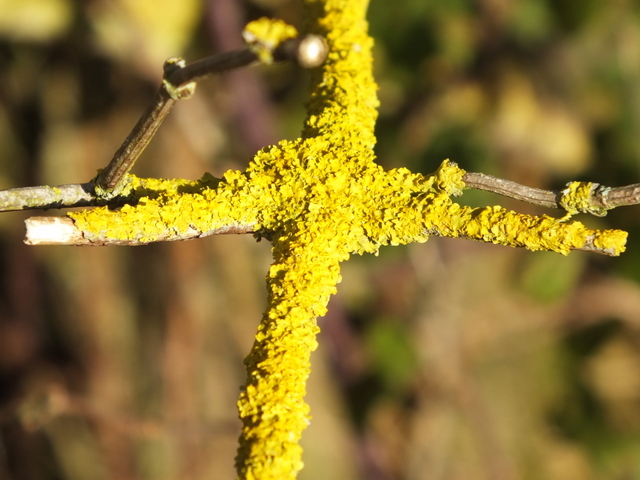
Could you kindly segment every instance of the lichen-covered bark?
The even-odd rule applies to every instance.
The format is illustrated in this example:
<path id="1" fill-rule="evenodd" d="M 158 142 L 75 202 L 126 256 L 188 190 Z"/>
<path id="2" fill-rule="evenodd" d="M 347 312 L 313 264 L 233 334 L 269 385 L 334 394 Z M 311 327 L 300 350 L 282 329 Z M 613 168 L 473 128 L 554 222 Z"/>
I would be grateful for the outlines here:
<path id="1" fill-rule="evenodd" d="M 243 425 L 236 465 L 240 479 L 293 479 L 302 467 L 300 437 L 309 420 L 309 410 L 304 401 L 306 381 L 310 372 L 309 354 L 316 348 L 317 318 L 325 313 L 327 302 L 340 280 L 339 264 L 354 253 L 376 253 L 381 246 L 424 241 L 431 235 L 469 238 L 506 245 L 555 251 L 563 254 L 592 242 L 617 255 L 624 250 L 625 232 L 589 230 L 578 222 L 563 222 L 546 216 L 532 217 L 497 207 L 474 209 L 458 205 L 451 197 L 462 193 L 464 171 L 454 163 L 446 160 L 435 174 L 426 177 L 403 168 L 386 171 L 374 162 L 374 130 L 378 103 L 372 71 L 372 39 L 367 35 L 366 0 L 306 0 L 310 14 L 310 29 L 325 36 L 330 53 L 325 65 L 317 71 L 302 136 L 297 140 L 280 142 L 257 153 L 245 172 L 229 171 L 220 182 L 208 176 L 197 182 L 140 180 L 132 177 L 132 192 L 138 203 L 114 211 L 102 208 L 70 215 L 88 236 L 140 238 L 146 241 L 165 240 L 168 230 L 178 235 L 189 229 L 204 230 L 235 223 L 251 224 L 273 242 L 274 262 L 268 273 L 269 303 L 247 361 L 247 382 L 238 404 Z M 252 36 L 259 36 L 260 29 L 252 29 Z"/>

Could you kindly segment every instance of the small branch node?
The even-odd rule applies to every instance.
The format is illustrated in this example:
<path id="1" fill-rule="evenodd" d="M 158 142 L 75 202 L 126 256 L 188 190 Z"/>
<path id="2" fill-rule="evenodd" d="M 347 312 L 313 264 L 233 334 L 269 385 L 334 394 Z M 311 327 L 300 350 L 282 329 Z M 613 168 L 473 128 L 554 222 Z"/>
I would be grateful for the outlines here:
<path id="1" fill-rule="evenodd" d="M 196 82 L 191 82 L 184 85 L 175 85 L 170 81 L 171 77 L 175 75 L 177 71 L 184 69 L 186 66 L 186 61 L 180 57 L 171 57 L 165 61 L 163 67 L 164 73 L 163 82 L 163 86 L 174 101 L 191 98 L 195 91 L 196 87 Z"/>

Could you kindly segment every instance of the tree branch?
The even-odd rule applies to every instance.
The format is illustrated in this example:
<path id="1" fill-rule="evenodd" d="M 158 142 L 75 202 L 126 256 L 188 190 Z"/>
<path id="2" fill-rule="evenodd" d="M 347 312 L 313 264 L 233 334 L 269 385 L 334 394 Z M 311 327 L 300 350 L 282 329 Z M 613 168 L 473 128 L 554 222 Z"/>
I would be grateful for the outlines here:
<path id="1" fill-rule="evenodd" d="M 37 216 L 25 219 L 26 233 L 24 243 L 31 245 L 58 245 L 81 246 L 138 246 L 150 243 L 137 239 L 117 240 L 105 238 L 97 238 L 79 229 L 71 218 L 65 217 L 47 217 Z M 165 238 L 159 238 L 153 241 L 178 241 L 224 234 L 245 234 L 254 232 L 254 224 L 235 224 L 207 231 L 192 229 L 180 234 L 168 230 Z"/>
<path id="2" fill-rule="evenodd" d="M 0 190 L 0 212 L 34 209 L 50 209 L 94 206 L 105 205 L 107 202 L 96 197 L 94 193 L 94 188 L 92 183 L 85 183 L 83 184 L 73 184 L 54 186 L 40 186 L 16 188 L 4 190 Z"/>
<path id="3" fill-rule="evenodd" d="M 560 191 L 543 190 L 522 185 L 512 181 L 502 179 L 481 173 L 467 172 L 462 176 L 467 188 L 487 191 L 525 202 L 548 208 L 566 209 L 562 199 L 568 194 L 568 189 Z M 617 207 L 635 205 L 640 204 L 640 184 L 635 184 L 619 187 L 608 187 L 595 183 L 583 183 L 590 186 L 590 194 L 586 200 L 586 204 L 580 211 L 584 213 L 589 213 L 599 216 L 606 216 L 606 211 Z M 566 186 L 577 185 L 581 182 L 571 182 Z"/>
<path id="4" fill-rule="evenodd" d="M 549 191 L 526 186 L 509 180 L 502 179 L 481 173 L 466 172 L 462 178 L 465 184 L 468 189 L 484 190 L 521 201 L 549 208 L 561 208 L 557 201 L 558 192 Z"/>
<path id="5" fill-rule="evenodd" d="M 164 73 L 162 83 L 151 103 L 106 167 L 100 171 L 95 180 L 95 191 L 97 196 L 108 199 L 118 196 L 125 185 L 126 175 L 131 169 L 177 101 L 190 98 L 195 91 L 196 82 L 217 73 L 231 70 L 259 62 L 270 63 L 274 61 L 295 60 L 303 67 L 310 68 L 318 66 L 326 59 L 327 49 L 323 39 L 316 35 L 308 35 L 289 39 L 277 44 L 267 45 L 245 31 L 245 36 L 250 47 L 240 50 L 222 53 L 188 64 L 182 58 L 174 57 L 168 59 L 163 66 Z"/>
<path id="6" fill-rule="evenodd" d="M 261 45 L 258 39 L 247 39 L 250 47 L 243 49 L 219 54 L 188 64 L 182 59 L 175 57 L 168 59 L 163 66 L 164 71 L 163 82 L 152 101 L 106 167 L 100 171 L 95 180 L 89 183 L 54 186 L 38 186 L 0 190 L 0 212 L 20 210 L 81 207 L 117 204 L 126 185 L 126 176 L 133 166 L 135 162 L 151 140 L 177 100 L 189 98 L 194 93 L 196 82 L 214 74 L 238 68 L 262 61 L 259 53 L 254 44 L 269 51 L 271 61 L 293 60 L 305 68 L 313 68 L 323 63 L 327 55 L 327 47 L 322 37 L 310 34 L 289 39 L 277 45 Z"/>

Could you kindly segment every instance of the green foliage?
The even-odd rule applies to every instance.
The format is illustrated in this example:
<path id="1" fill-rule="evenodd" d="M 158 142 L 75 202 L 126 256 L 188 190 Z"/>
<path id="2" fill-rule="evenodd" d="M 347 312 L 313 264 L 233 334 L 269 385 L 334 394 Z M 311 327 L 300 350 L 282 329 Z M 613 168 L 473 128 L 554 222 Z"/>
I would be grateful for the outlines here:
<path id="1" fill-rule="evenodd" d="M 545 252 L 540 252 L 523 260 L 522 270 L 520 280 L 522 289 L 537 300 L 543 302 L 554 302 L 567 297 L 576 286 L 584 270 L 585 257 L 578 255 L 569 256 L 563 261 L 558 261 L 557 257 L 552 257 Z"/>
<path id="2" fill-rule="evenodd" d="M 412 344 L 406 328 L 388 319 L 376 319 L 366 330 L 364 340 L 371 358 L 371 366 L 380 378 L 385 389 L 392 393 L 401 392 L 408 387 L 409 383 L 414 380 L 417 369 L 417 358 L 414 345 Z"/>

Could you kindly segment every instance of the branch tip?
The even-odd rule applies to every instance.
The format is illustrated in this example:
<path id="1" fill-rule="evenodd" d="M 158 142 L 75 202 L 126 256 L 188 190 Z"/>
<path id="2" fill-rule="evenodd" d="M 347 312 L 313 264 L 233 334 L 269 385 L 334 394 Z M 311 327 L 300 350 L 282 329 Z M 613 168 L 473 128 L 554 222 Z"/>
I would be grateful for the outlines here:
<path id="1" fill-rule="evenodd" d="M 85 239 L 80 231 L 76 227 L 72 219 L 65 217 L 31 217 L 25 220 L 26 232 L 24 243 L 28 245 L 89 245 L 89 242 Z"/>

